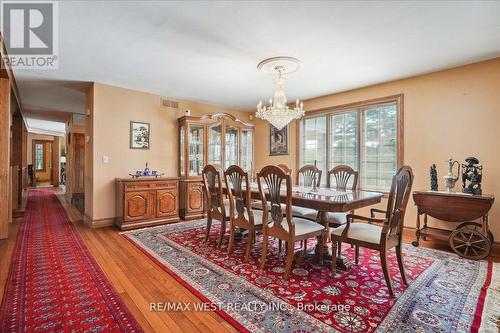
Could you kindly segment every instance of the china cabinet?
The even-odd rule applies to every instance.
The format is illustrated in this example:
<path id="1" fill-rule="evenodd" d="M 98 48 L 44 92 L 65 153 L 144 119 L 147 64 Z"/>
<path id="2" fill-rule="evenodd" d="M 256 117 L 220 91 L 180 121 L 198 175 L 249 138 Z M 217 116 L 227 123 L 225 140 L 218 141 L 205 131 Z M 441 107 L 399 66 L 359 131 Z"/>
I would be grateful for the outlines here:
<path id="1" fill-rule="evenodd" d="M 206 164 L 216 164 L 223 167 L 224 169 L 234 164 L 240 165 L 243 169 L 253 174 L 253 148 L 254 124 L 245 122 L 229 114 L 221 113 L 198 117 L 192 116 L 185 116 L 178 119 L 179 125 L 179 142 L 180 210 L 180 216 L 184 219 L 193 219 L 205 217 L 204 200 L 202 182 L 202 170 Z"/>

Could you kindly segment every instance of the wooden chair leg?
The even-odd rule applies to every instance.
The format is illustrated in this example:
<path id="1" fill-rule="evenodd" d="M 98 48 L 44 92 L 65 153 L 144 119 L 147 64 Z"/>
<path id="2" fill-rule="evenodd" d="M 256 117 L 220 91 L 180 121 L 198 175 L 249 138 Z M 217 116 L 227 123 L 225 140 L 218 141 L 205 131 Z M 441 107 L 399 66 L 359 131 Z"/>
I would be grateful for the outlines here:
<path id="1" fill-rule="evenodd" d="M 221 228 L 218 240 L 218 242 L 217 242 L 219 249 L 222 245 L 222 241 L 226 231 L 226 222 L 223 218 L 223 221 L 221 221 Z"/>
<path id="2" fill-rule="evenodd" d="M 253 240 L 255 237 L 255 231 L 253 230 L 249 230 L 248 233 L 247 243 L 245 257 L 244 262 L 248 262 L 249 260 L 250 255 L 252 246 L 254 242 Z"/>
<path id="3" fill-rule="evenodd" d="M 229 239 L 228 248 L 227 252 L 229 256 L 231 254 L 234 240 L 234 228 L 232 224 L 230 226 L 230 230 Z"/>
<path id="4" fill-rule="evenodd" d="M 326 242 L 327 232 L 325 229 L 322 233 L 321 237 L 321 241 L 319 251 L 319 265 L 321 266 L 323 265 L 324 257 L 325 246 Z M 307 240 L 306 241 L 307 243 Z"/>
<path id="5" fill-rule="evenodd" d="M 286 280 L 289 279 L 293 262 L 294 254 L 294 242 L 286 242 L 287 244 L 287 253 L 285 270 L 284 277 Z"/>
<path id="6" fill-rule="evenodd" d="M 337 249 L 338 253 L 337 252 L 338 256 L 341 256 L 342 246 L 342 241 L 341 243 L 339 240 Z"/>
<path id="7" fill-rule="evenodd" d="M 268 236 L 264 233 L 263 237 L 262 250 L 261 260 L 260 264 L 260 268 L 261 270 L 264 268 L 266 260 L 267 254 L 268 245 L 269 239 L 268 241 Z"/>
<path id="8" fill-rule="evenodd" d="M 205 242 L 207 242 L 209 237 L 212 221 L 213 220 L 209 217 L 208 216 L 207 221 L 206 234 L 205 238 Z"/>
<path id="9" fill-rule="evenodd" d="M 282 249 L 282 241 L 283 240 L 279 239 L 278 244 L 278 253 L 282 254 L 281 253 Z"/>
<path id="10" fill-rule="evenodd" d="M 301 242 L 303 246 L 303 255 L 306 255 L 307 251 L 307 239 L 306 239 L 302 241 Z"/>
<path id="11" fill-rule="evenodd" d="M 355 245 L 355 264 L 358 264 L 359 262 L 359 245 Z"/>
<path id="12" fill-rule="evenodd" d="M 389 292 L 392 297 L 394 296 L 394 293 L 390 276 L 390 273 L 388 269 L 387 256 L 386 249 L 381 249 L 380 254 L 381 263 L 385 279 Z"/>
<path id="13" fill-rule="evenodd" d="M 338 245 L 336 241 L 332 238 L 332 243 L 331 241 L 332 247 L 332 254 L 331 271 L 334 276 L 336 272 L 337 252 L 337 247 Z"/>
<path id="14" fill-rule="evenodd" d="M 401 245 L 397 245 L 395 249 L 399 268 L 403 283 L 406 285 L 408 285 L 408 284 L 405 273 L 404 268 L 403 260 L 402 255 L 402 247 Z"/>

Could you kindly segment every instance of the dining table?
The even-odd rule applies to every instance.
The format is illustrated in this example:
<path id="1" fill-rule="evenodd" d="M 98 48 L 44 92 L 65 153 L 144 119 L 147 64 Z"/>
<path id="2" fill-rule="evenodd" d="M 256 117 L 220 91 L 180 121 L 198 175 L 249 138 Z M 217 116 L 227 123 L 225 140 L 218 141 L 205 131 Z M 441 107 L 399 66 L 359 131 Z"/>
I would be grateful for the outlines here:
<path id="1" fill-rule="evenodd" d="M 307 208 L 313 209 L 318 211 L 316 222 L 325 226 L 329 236 L 330 230 L 330 226 L 328 220 L 328 212 L 348 212 L 380 203 L 384 194 L 380 192 L 367 191 L 363 190 L 339 190 L 331 188 L 315 188 L 300 186 L 292 186 L 292 205 Z M 316 247 L 305 254 L 299 251 L 296 257 L 300 262 L 306 258 L 311 258 L 319 263 L 319 245 L 321 241 L 318 236 L 318 241 Z M 261 196 L 258 187 L 258 183 L 250 183 L 251 198 L 255 200 L 261 200 Z M 337 268 L 343 270 L 348 270 L 350 263 L 342 256 L 337 256 Z M 331 264 L 332 253 L 325 244 L 324 261 L 325 265 Z M 281 198 L 283 203 L 286 202 L 286 191 L 284 187 L 281 191 Z"/>

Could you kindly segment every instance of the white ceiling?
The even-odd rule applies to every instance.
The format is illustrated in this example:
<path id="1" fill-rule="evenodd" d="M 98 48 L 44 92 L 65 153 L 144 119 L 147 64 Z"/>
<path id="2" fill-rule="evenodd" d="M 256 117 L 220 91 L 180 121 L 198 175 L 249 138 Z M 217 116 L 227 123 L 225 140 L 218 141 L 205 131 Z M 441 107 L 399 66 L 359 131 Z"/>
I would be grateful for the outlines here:
<path id="1" fill-rule="evenodd" d="M 51 135 L 60 136 L 65 136 L 65 123 L 45 120 L 31 118 L 27 118 L 27 123 L 28 131 L 32 133 Z"/>
<path id="2" fill-rule="evenodd" d="M 329 2 L 298 1 L 288 2 L 219 2 L 197 1 L 180 2 L 112 1 L 100 2 L 68 1 L 59 3 L 59 70 L 15 70 L 24 108 L 38 118 L 45 113 L 38 111 L 84 113 L 84 83 L 95 81 L 181 99 L 187 99 L 251 111 L 260 99 L 266 100 L 272 95 L 272 79 L 256 69 L 257 63 L 267 57 L 285 55 L 299 58 L 303 64 L 301 71 L 290 76 L 284 87 L 289 99 L 304 99 L 429 72 L 500 56 L 500 1 L 440 2 L 435 1 Z"/>

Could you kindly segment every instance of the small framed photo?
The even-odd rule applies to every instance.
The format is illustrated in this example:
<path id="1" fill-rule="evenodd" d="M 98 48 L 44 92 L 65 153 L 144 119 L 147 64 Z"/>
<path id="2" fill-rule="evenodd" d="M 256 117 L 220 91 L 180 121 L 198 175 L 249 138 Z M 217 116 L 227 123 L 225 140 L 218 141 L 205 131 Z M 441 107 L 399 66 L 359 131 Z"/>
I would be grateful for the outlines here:
<path id="1" fill-rule="evenodd" d="M 150 124 L 141 122 L 131 121 L 130 124 L 130 149 L 150 149 Z"/>
<path id="2" fill-rule="evenodd" d="M 283 128 L 284 129 L 279 130 L 271 124 L 269 126 L 270 130 L 269 141 L 269 156 L 284 155 L 288 155 L 288 125 Z"/>

